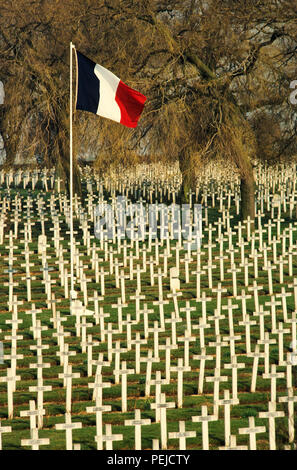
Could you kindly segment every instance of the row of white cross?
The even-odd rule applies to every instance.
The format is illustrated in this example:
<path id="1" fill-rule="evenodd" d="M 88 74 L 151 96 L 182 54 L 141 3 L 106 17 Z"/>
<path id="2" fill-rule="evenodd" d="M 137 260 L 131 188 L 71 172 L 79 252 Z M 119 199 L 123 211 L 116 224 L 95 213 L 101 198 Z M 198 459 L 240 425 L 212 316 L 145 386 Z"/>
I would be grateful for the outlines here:
<path id="1" fill-rule="evenodd" d="M 204 228 L 201 249 L 192 250 L 172 241 L 169 230 L 167 239 L 143 241 L 114 239 L 110 242 L 103 237 L 96 243 L 92 239 L 90 219 L 97 200 L 91 192 L 87 200 L 88 211 L 84 212 L 78 199 L 74 205 L 83 244 L 76 239 L 75 254 L 76 287 L 80 298 L 73 303 L 71 313 L 75 318 L 75 332 L 82 354 L 86 354 L 88 376 L 95 378 L 92 384 L 94 406 L 87 408 L 87 412 L 96 414 L 96 447 L 111 449 L 113 440 L 123 440 L 123 435 L 113 434 L 111 424 L 102 424 L 111 410 L 110 405 L 104 405 L 103 388 L 111 388 L 112 382 L 104 382 L 104 372 L 109 370 L 114 384 L 121 384 L 122 413 L 128 410 L 128 377 L 143 372 L 141 364 L 145 364 L 145 396 L 150 397 L 154 386 L 155 403 L 150 404 L 155 413 L 155 421 L 160 423 L 160 446 L 165 450 L 168 446 L 167 439 L 179 439 L 179 449 L 186 448 L 186 438 L 196 438 L 196 431 L 186 431 L 187 422 L 179 421 L 179 432 L 167 432 L 167 408 L 184 407 L 184 384 L 188 373 L 195 373 L 198 394 L 204 394 L 204 383 L 213 382 L 213 412 L 209 415 L 207 405 L 201 406 L 201 414 L 192 415 L 192 422 L 202 422 L 202 448 L 209 449 L 208 422 L 221 420 L 219 410 L 224 409 L 225 448 L 245 448 L 236 444 L 236 436 L 231 434 L 231 409 L 239 404 L 238 374 L 247 364 L 239 359 L 252 358 L 250 391 L 255 393 L 260 361 L 264 364 L 263 379 L 271 381 L 268 412 L 259 412 L 259 418 L 268 418 L 269 446 L 276 449 L 275 420 L 285 415 L 277 409 L 277 403 L 286 402 L 288 409 L 288 443 L 294 442 L 294 391 L 292 377 L 296 347 L 297 280 L 295 276 L 296 245 L 294 241 L 295 224 L 285 225 L 281 212 L 283 206 L 279 205 L 267 224 L 263 224 L 261 213 L 257 218 L 257 229 L 253 233 L 249 219 L 235 228 L 221 193 L 217 194 L 223 217 L 214 224 L 208 222 L 209 216 L 204 208 Z M 28 390 L 37 394 L 37 403 L 31 400 L 29 412 L 22 412 L 21 416 L 30 416 L 30 440 L 22 440 L 21 445 L 36 447 L 49 444 L 49 440 L 38 438 L 38 430 L 43 429 L 44 392 L 52 392 L 52 387 L 44 384 L 43 369 L 51 367 L 51 363 L 44 362 L 43 353 L 50 346 L 43 341 L 42 332 L 48 329 L 57 340 L 57 354 L 63 371 L 59 376 L 66 388 L 65 423 L 57 424 L 56 429 L 66 430 L 66 449 L 74 448 L 72 430 L 82 428 L 82 423 L 72 421 L 72 380 L 79 379 L 79 373 L 73 372 L 70 357 L 76 353 L 67 342 L 70 332 L 63 325 L 69 317 L 60 315 L 58 304 L 69 298 L 69 260 L 66 256 L 63 217 L 67 220 L 69 207 L 66 198 L 61 194 L 45 203 L 42 197 L 2 201 L 0 220 L 0 238 L 8 254 L 2 258 L 6 278 L 8 317 L 5 323 L 4 347 L 10 343 L 10 353 L 3 358 L 11 363 L 1 378 L 7 385 L 8 417 L 13 417 L 13 395 L 21 375 L 20 365 L 24 354 L 17 354 L 22 337 L 20 313 L 24 310 L 31 317 L 33 341 L 30 348 L 36 352 L 37 362 L 28 367 L 37 369 L 37 383 Z M 141 448 L 141 426 L 151 424 L 152 420 L 141 418 L 141 411 L 137 407 L 133 420 L 125 420 L 125 426 L 135 426 L 135 449 Z M 248 428 L 240 428 L 238 433 L 250 435 L 249 449 L 256 448 L 256 434 L 266 431 L 266 426 L 257 426 L 251 416 Z M 36 303 L 42 296 L 52 313 L 50 328 L 42 323 L 42 309 L 36 308 Z M 168 401 L 164 389 L 177 374 L 176 399 Z M 232 371 L 230 390 L 224 390 L 224 398 L 220 396 L 220 383 L 230 379 L 222 373 L 223 367 Z M 106 307 L 105 303 L 110 287 L 105 284 L 113 282 L 118 301 Z M 194 290 L 196 295 L 182 307 L 183 295 L 180 286 Z M 285 379 L 287 394 L 280 397 L 276 386 L 279 379 Z M 270 345 L 276 345 L 278 352 L 278 364 L 271 363 Z M 134 367 L 129 367 L 123 356 L 134 349 Z M 29 245 L 36 240 L 35 230 L 38 226 L 41 233 L 35 253 Z M 152 367 L 164 360 L 165 373 L 157 369 L 153 380 Z M 91 295 L 88 285 L 92 277 L 99 287 Z M 172 351 L 182 349 L 183 353 L 173 365 Z M 106 345 L 105 352 L 94 358 L 97 345 Z M 207 362 L 212 363 L 213 374 L 205 376 Z M 152 289 L 156 292 L 155 309 L 149 299 Z M 36 293 L 35 286 L 40 284 L 41 275 L 44 294 Z M 292 343 L 293 352 L 285 354 L 285 344 Z M 283 284 L 289 276 L 292 280 L 288 286 L 275 287 L 277 283 Z M 234 325 L 234 312 L 241 313 L 240 321 Z M 0 432 L 13 432 L 10 426 L 1 426 Z M 296 308 L 291 312 L 287 305 L 291 298 Z M 270 297 L 270 301 L 262 301 L 263 289 Z M 109 319 L 115 310 L 118 314 L 116 323 Z M 263 211 L 267 210 L 267 198 L 263 193 Z M 19 295 L 21 281 L 25 282 L 26 290 Z M 229 363 L 221 357 L 228 349 Z M 90 334 L 95 323 L 100 333 Z M 159 448 L 159 438 L 153 441 L 153 448 Z M 134 293 L 129 292 L 131 281 L 135 284 Z M 51 223 L 52 235 L 45 228 Z M 157 312 L 159 320 L 150 320 Z M 22 258 L 22 275 L 18 262 Z M 228 335 L 224 330 L 228 318 Z M 86 275 L 89 268 L 95 273 Z M 5 232 L 5 224 L 12 228 Z M 252 302 L 252 313 L 247 313 Z M 229 291 L 232 297 L 225 298 Z M 168 294 L 170 276 L 171 288 Z"/>

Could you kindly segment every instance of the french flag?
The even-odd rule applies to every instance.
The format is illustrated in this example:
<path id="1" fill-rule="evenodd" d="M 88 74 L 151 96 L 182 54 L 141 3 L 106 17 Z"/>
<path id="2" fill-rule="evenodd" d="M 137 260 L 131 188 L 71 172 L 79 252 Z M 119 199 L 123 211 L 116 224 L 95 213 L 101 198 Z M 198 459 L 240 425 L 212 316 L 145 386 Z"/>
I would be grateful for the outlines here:
<path id="1" fill-rule="evenodd" d="M 77 55 L 78 75 L 78 83 L 77 92 L 76 109 L 91 112 L 103 117 L 113 120 L 131 128 L 137 127 L 138 121 L 143 110 L 146 99 L 144 95 L 124 84 L 120 79 L 107 69 L 95 63 L 80 52 L 76 51 Z"/>

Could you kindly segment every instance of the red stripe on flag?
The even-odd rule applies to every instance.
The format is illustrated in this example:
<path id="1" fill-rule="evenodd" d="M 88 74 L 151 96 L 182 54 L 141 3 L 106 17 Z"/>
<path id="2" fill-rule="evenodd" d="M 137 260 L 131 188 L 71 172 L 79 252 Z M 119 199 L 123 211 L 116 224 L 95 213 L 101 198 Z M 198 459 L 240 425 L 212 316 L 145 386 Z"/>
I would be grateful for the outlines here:
<path id="1" fill-rule="evenodd" d="M 120 81 L 117 88 L 115 99 L 120 109 L 121 113 L 121 119 L 120 123 L 128 127 L 134 128 L 137 127 L 138 120 L 143 110 L 146 97 L 137 91 L 131 88 L 125 84 L 121 81 Z"/>

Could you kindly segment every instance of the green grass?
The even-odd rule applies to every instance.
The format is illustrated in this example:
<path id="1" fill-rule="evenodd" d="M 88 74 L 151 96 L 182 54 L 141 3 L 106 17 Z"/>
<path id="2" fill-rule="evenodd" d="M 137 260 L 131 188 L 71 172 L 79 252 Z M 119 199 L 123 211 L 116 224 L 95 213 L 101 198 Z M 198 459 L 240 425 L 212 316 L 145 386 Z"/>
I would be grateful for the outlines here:
<path id="1" fill-rule="evenodd" d="M 13 292 L 24 303 L 18 307 L 18 319 L 22 320 L 17 333 L 23 337 L 17 341 L 17 353 L 24 356 L 17 361 L 17 374 L 21 376 L 14 393 L 14 419 L 7 419 L 7 403 L 6 384 L 0 382 L 0 417 L 2 426 L 12 426 L 13 432 L 2 435 L 3 449 L 22 449 L 20 440 L 29 437 L 29 419 L 20 417 L 20 411 L 29 409 L 29 400 L 37 400 L 37 395 L 29 391 L 29 387 L 37 384 L 37 370 L 29 367 L 37 361 L 36 352 L 29 347 L 37 344 L 30 329 L 32 325 L 31 318 L 26 312 L 34 304 L 43 311 L 36 316 L 48 330 L 42 332 L 42 344 L 49 347 L 42 352 L 43 362 L 51 365 L 42 371 L 44 385 L 52 385 L 52 391 L 44 393 L 44 422 L 38 436 L 50 438 L 50 445 L 40 449 L 65 449 L 65 432 L 56 430 L 54 425 L 64 421 L 66 390 L 58 374 L 64 372 L 57 353 L 59 349 L 52 320 L 52 310 L 48 308 L 47 297 L 44 290 L 41 259 L 38 253 L 37 237 L 41 232 L 40 221 L 37 213 L 32 211 L 33 239 L 29 244 L 31 272 L 36 278 L 32 283 L 32 302 L 27 301 L 26 283 L 21 279 L 25 273 L 23 251 L 24 245 L 20 238 L 14 239 L 14 267 L 17 271 L 12 278 L 18 283 Z M 75 372 L 80 372 L 80 379 L 73 379 L 72 398 L 72 420 L 82 422 L 82 429 L 73 431 L 73 443 L 80 443 L 83 450 L 96 449 L 96 414 L 86 413 L 86 408 L 95 404 L 92 398 L 93 391 L 88 384 L 94 382 L 95 366 L 92 377 L 87 377 L 87 355 L 81 351 L 81 338 L 76 337 L 75 318 L 69 315 L 69 300 L 64 298 L 64 289 L 61 285 L 57 254 L 55 250 L 50 229 L 53 225 L 48 206 L 46 208 L 45 231 L 48 237 L 48 265 L 53 269 L 50 274 L 55 283 L 51 289 L 60 301 L 56 308 L 65 319 L 63 323 L 64 331 L 71 334 L 64 340 L 76 354 L 69 358 Z M 226 306 L 229 298 L 239 307 L 233 311 L 234 334 L 242 337 L 235 342 L 237 360 L 245 364 L 245 368 L 238 370 L 238 389 L 239 405 L 231 406 L 231 433 L 235 434 L 239 445 L 248 445 L 248 436 L 238 435 L 238 428 L 248 426 L 248 416 L 256 417 L 256 425 L 266 425 L 266 432 L 257 436 L 258 449 L 268 449 L 268 420 L 258 419 L 259 411 L 267 411 L 270 398 L 270 381 L 262 377 L 264 370 L 264 360 L 259 361 L 256 392 L 250 393 L 253 359 L 246 355 L 245 328 L 238 323 L 242 320 L 241 300 L 233 298 L 232 277 L 226 272 L 231 266 L 229 258 L 224 262 L 226 275 L 222 285 L 227 290 L 222 297 L 222 306 Z M 135 408 L 141 409 L 141 418 L 150 418 L 153 424 L 142 427 L 142 449 L 152 449 L 152 439 L 160 438 L 160 424 L 155 422 L 155 412 L 150 408 L 155 399 L 155 387 L 151 385 L 151 397 L 145 397 L 146 362 L 140 364 L 140 374 L 133 373 L 128 376 L 128 413 L 122 413 L 121 396 L 121 385 L 114 383 L 115 358 L 114 354 L 110 366 L 102 368 L 103 382 L 111 382 L 111 387 L 103 390 L 103 403 L 112 407 L 111 412 L 103 414 L 103 424 L 112 423 L 113 432 L 123 434 L 123 440 L 114 444 L 114 449 L 134 449 L 134 428 L 124 425 L 124 420 L 133 418 Z M 188 299 L 196 311 L 191 312 L 192 331 L 195 341 L 189 344 L 191 372 L 184 372 L 183 407 L 167 410 L 168 432 L 178 431 L 178 421 L 186 420 L 186 430 L 196 430 L 196 438 L 187 439 L 187 449 L 202 449 L 201 423 L 192 423 L 192 416 L 201 415 L 201 405 L 207 405 L 209 414 L 213 412 L 213 384 L 205 381 L 203 394 L 197 394 L 200 361 L 193 359 L 193 355 L 201 353 L 199 330 L 192 329 L 197 325 L 202 314 L 201 302 L 196 302 L 196 280 L 194 275 L 190 274 L 189 284 L 185 282 L 184 262 L 180 264 L 181 296 L 178 302 L 181 309 Z M 6 323 L 12 315 L 8 308 L 8 287 L 3 284 L 8 281 L 7 267 L 8 239 L 7 235 L 0 249 L 0 339 L 3 343 L 5 355 L 10 353 L 11 341 L 4 336 L 11 334 L 11 325 Z M 214 361 L 206 361 L 205 378 L 214 375 L 216 348 L 208 345 L 215 340 L 214 321 L 209 319 L 217 307 L 216 293 L 209 289 L 207 273 L 201 277 L 201 289 L 211 300 L 206 304 L 209 328 L 204 331 L 207 353 L 214 356 Z M 117 309 L 111 307 L 121 295 L 121 290 L 116 288 L 114 275 L 105 275 L 106 296 L 99 304 L 109 316 L 105 321 L 105 326 L 110 322 L 115 330 L 118 323 Z M 145 303 L 155 312 L 149 315 L 149 328 L 159 319 L 159 309 L 153 303 L 158 297 L 158 283 L 150 285 L 149 268 L 141 277 L 142 291 L 146 298 L 141 304 Z M 76 219 L 75 228 L 79 245 L 80 259 L 86 267 L 84 271 L 89 280 L 88 291 L 91 297 L 95 289 L 100 294 L 100 286 L 95 283 L 95 273 L 91 266 L 91 259 L 82 243 L 82 232 Z M 293 256 L 293 276 L 289 276 L 288 266 L 284 266 L 284 284 L 279 284 L 278 270 L 273 271 L 274 293 L 279 293 L 283 287 L 292 294 L 287 300 L 288 318 L 295 309 L 293 291 L 288 286 L 297 274 L 297 259 Z M 224 408 L 220 407 L 219 420 L 209 423 L 209 440 L 211 450 L 224 445 Z M 101 342 L 100 324 L 96 325 L 92 316 L 86 319 L 92 325 L 86 329 L 99 344 L 93 347 L 93 360 L 102 352 L 106 361 L 108 356 L 107 342 Z M 225 389 L 232 390 L 232 371 L 223 367 L 231 361 L 229 345 L 221 349 L 221 374 L 229 378 L 220 384 L 220 399 Z M 136 289 L 136 274 L 134 280 L 125 280 L 127 308 L 123 308 L 123 318 L 130 314 L 132 319 L 136 319 L 135 302 L 130 300 Z M 267 274 L 263 267 L 263 258 L 260 257 L 258 283 L 264 287 L 259 293 L 260 304 L 264 306 L 270 299 Z M 271 318 L 269 314 L 264 320 L 265 330 L 277 342 L 269 347 L 269 364 L 278 364 L 278 335 L 272 332 Z M 253 351 L 260 334 L 258 317 L 254 315 L 254 298 L 247 300 L 247 312 L 257 324 L 251 327 L 251 342 Z M 276 421 L 278 449 L 288 442 L 287 416 Z M 161 386 L 167 400 L 177 402 L 177 374 L 172 371 L 170 384 Z M 70 261 L 67 230 L 64 214 L 60 214 L 61 235 L 66 239 L 62 243 L 64 260 Z M 159 362 L 152 363 L 152 379 L 158 370 L 165 376 L 165 352 L 159 350 Z M 135 347 L 120 355 L 129 368 L 135 368 Z M 169 293 L 169 268 L 175 265 L 175 251 L 168 260 L 168 275 L 163 280 L 163 298 Z M 220 333 L 222 338 L 229 335 L 228 310 L 222 310 L 224 318 L 220 320 Z M 177 365 L 178 358 L 184 358 L 184 349 L 180 341 L 177 348 L 171 351 L 171 365 Z M 186 314 L 180 311 L 181 322 L 176 325 L 177 338 L 183 336 L 186 329 Z M 146 344 L 141 346 L 141 356 L 145 357 L 150 349 L 154 350 L 154 339 L 151 333 Z M 222 216 L 217 207 L 208 209 L 208 221 L 213 224 Z M 286 379 L 277 379 L 277 397 L 284 396 L 286 392 Z M 159 334 L 159 344 L 165 344 L 167 337 L 171 337 L 170 323 L 165 323 L 167 329 Z M 284 359 L 291 339 L 291 324 L 287 323 L 283 326 L 290 329 L 290 333 L 284 334 Z M 113 341 L 120 341 L 121 347 L 127 347 L 125 328 L 122 333 L 114 334 Z M 143 339 L 143 316 L 139 323 L 131 326 L 132 338 L 139 331 Z M 219 263 L 214 260 L 213 287 L 220 282 Z M 245 288 L 243 270 L 237 276 L 238 295 Z M 169 321 L 174 307 L 172 303 L 164 306 L 165 319 Z M 10 199 L 18 194 L 24 198 L 28 195 L 28 190 L 12 189 Z M 14 230 L 14 225 L 10 219 L 13 215 L 13 211 L 7 214 L 7 233 Z M 24 229 L 27 214 L 24 210 L 20 215 L 19 232 Z M 11 362 L 7 359 L 0 367 L 0 376 L 4 376 Z M 233 230 L 238 223 L 239 218 L 232 206 L 231 210 Z M 178 449 L 178 440 L 168 439 L 168 449 Z M 276 312 L 276 322 L 283 322 L 283 313 L 280 305 Z M 96 244 L 99 257 L 104 259 L 105 253 L 101 251 L 99 240 L 93 239 Z M 282 231 L 292 222 L 285 213 Z M 196 259 L 194 253 L 189 272 L 196 269 Z M 240 265 L 240 251 L 234 255 L 236 266 Z M 252 266 L 249 270 L 249 280 L 252 285 L 254 273 Z M 29 194 L 35 199 L 40 192 L 40 187 Z M 208 251 L 205 247 L 202 262 L 207 262 Z M 99 264 L 109 271 L 109 260 Z M 296 373 L 293 369 L 293 387 L 297 386 Z M 213 250 L 213 261 L 218 254 L 218 244 Z M 83 301 L 83 296 L 77 283 L 78 298 Z M 244 249 L 247 257 L 251 248 L 249 243 Z M 278 403 L 278 409 L 283 409 L 287 415 L 287 407 Z M 90 301 L 87 309 L 94 310 L 94 302 Z M 283 251 L 280 243 L 277 248 L 278 257 Z M 116 255 L 121 263 L 124 257 L 122 252 Z M 286 372 L 285 366 L 278 366 L 277 371 Z M 262 224 L 267 223 L 269 216 L 266 212 Z M 181 249 L 180 260 L 184 258 L 186 251 Z M 224 243 L 224 254 L 228 248 L 228 239 Z M 0 189 L 0 197 L 4 197 L 5 191 Z M 136 248 L 128 248 L 136 256 Z M 155 257 L 155 247 L 149 255 Z M 202 243 L 207 243 L 207 233 Z M 129 264 L 124 271 L 129 274 Z M 177 244 L 173 239 L 171 248 Z M 161 255 L 166 246 L 160 248 Z M 160 257 L 161 268 L 164 260 Z M 267 233 L 263 238 L 267 243 Z M 274 227 L 272 236 L 277 233 Z M 47 193 L 45 200 L 50 201 Z M 294 243 L 297 236 L 294 231 Z M 256 241 L 257 250 L 260 244 Z"/>

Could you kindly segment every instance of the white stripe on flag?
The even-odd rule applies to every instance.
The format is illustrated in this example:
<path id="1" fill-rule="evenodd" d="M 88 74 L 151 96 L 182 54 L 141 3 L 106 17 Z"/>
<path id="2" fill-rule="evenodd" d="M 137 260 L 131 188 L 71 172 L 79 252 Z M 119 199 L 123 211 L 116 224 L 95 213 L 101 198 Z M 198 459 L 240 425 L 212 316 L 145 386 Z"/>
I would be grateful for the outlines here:
<path id="1" fill-rule="evenodd" d="M 94 72 L 100 82 L 100 94 L 98 107 L 97 114 L 103 117 L 119 122 L 121 121 L 121 112 L 119 107 L 115 99 L 116 93 L 120 79 L 111 72 L 98 64 L 95 65 Z"/>

